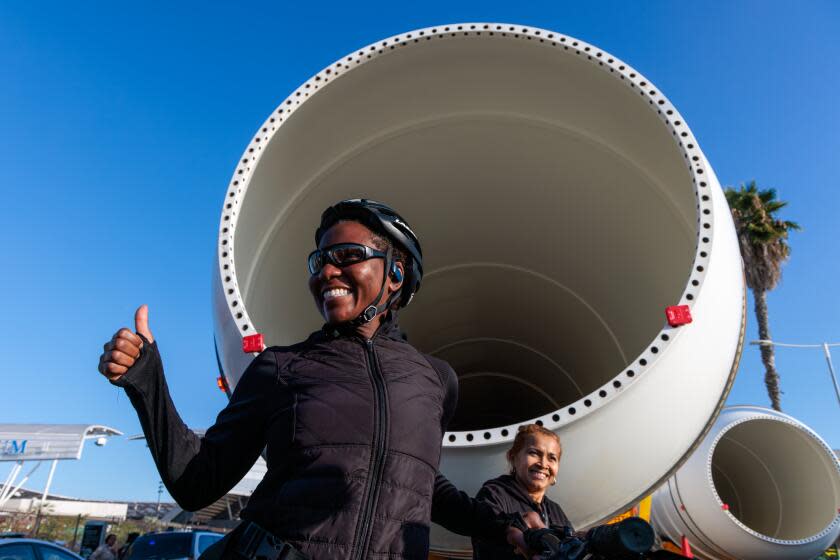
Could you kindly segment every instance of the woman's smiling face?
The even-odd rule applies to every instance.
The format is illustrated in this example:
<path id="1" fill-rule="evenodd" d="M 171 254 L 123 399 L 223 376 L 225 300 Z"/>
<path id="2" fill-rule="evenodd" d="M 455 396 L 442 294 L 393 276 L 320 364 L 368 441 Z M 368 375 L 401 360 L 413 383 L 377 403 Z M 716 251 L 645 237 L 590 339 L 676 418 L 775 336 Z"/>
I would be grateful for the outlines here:
<path id="1" fill-rule="evenodd" d="M 319 273 L 310 276 L 309 287 L 319 311 L 327 323 L 334 325 L 347 322 L 356 318 L 374 301 L 382 286 L 385 262 L 383 258 L 373 258 L 342 267 L 327 262 Z M 378 245 L 373 233 L 362 224 L 352 221 L 338 222 L 328 229 L 321 238 L 319 245 L 321 249 L 342 243 L 355 243 L 374 248 Z M 377 304 L 385 302 L 391 293 L 400 286 L 389 276 L 385 290 Z"/>
<path id="2" fill-rule="evenodd" d="M 556 476 L 561 453 L 560 446 L 555 438 L 540 434 L 530 434 L 526 445 L 511 459 L 515 477 L 526 489 L 533 496 L 538 495 L 540 501 L 545 491 L 552 483 Z"/>

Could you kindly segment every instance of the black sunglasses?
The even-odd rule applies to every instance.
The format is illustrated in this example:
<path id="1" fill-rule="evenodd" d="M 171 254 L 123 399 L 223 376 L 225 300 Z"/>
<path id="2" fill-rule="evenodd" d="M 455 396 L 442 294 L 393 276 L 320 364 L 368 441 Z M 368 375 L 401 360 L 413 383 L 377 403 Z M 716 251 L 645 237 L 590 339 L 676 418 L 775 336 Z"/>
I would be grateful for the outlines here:
<path id="1" fill-rule="evenodd" d="M 373 258 L 382 258 L 386 257 L 386 253 L 361 244 L 351 243 L 341 243 L 313 251 L 308 257 L 307 262 L 309 271 L 311 275 L 319 274 L 328 262 L 338 267 L 343 267 Z"/>

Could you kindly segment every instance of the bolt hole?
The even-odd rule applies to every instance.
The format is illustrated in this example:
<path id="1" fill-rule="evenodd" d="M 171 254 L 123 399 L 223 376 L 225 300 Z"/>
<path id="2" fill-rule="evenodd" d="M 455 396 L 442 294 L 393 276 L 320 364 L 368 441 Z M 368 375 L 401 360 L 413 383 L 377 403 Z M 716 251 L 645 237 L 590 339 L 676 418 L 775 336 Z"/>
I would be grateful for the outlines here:
<path id="1" fill-rule="evenodd" d="M 584 404 L 586 407 L 590 407 L 592 403 L 592 401 L 588 399 L 587 398 L 584 402 Z"/>
<path id="2" fill-rule="evenodd" d="M 599 391 L 599 395 L 602 399 L 603 398 L 607 396 L 607 391 L 606 391 L 602 389 L 602 390 Z"/>
<path id="3" fill-rule="evenodd" d="M 448 438 L 450 442 L 452 442 L 456 441 L 456 436 L 454 434 L 450 434 Z"/>
<path id="4" fill-rule="evenodd" d="M 570 407 L 568 410 L 568 412 L 570 415 L 574 415 L 576 414 L 576 410 L 574 407 Z"/>
<path id="5" fill-rule="evenodd" d="M 620 388 L 622 384 L 621 383 L 620 381 L 616 380 L 613 382 L 613 386 L 616 388 Z"/>

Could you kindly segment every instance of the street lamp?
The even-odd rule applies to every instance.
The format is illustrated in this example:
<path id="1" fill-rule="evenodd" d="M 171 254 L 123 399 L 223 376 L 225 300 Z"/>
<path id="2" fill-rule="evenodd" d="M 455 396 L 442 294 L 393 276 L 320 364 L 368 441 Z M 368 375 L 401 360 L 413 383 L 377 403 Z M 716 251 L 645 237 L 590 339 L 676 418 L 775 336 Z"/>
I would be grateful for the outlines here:
<path id="1" fill-rule="evenodd" d="M 164 486 L 162 482 L 163 481 L 159 481 L 158 490 L 157 495 L 158 493 L 156 508 L 156 515 L 159 520 L 160 516 L 160 507 L 161 495 L 163 491 Z"/>

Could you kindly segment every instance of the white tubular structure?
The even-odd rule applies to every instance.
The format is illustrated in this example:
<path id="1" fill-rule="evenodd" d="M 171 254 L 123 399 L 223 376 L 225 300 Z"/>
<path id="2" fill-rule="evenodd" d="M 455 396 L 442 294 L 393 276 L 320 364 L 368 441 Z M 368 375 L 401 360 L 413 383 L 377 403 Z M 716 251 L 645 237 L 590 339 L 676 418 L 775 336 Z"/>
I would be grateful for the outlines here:
<path id="1" fill-rule="evenodd" d="M 751 406 L 725 408 L 695 454 L 653 495 L 652 516 L 657 531 L 678 543 L 685 535 L 697 557 L 713 560 L 788 560 L 813 558 L 828 548 L 840 535 L 840 464 L 832 451 L 816 433 L 790 416 L 768 409 Z"/>
<path id="2" fill-rule="evenodd" d="M 242 352 L 242 338 L 260 332 L 268 345 L 297 342 L 322 324 L 307 288 L 306 260 L 322 210 L 345 197 L 368 197 L 396 207 L 421 238 L 426 275 L 417 298 L 400 316 L 414 345 L 449 361 L 462 378 L 459 410 L 445 438 L 441 470 L 463 490 L 474 494 L 485 480 L 507 471 L 504 456 L 520 423 L 536 421 L 561 434 L 565 451 L 557 485 L 551 491 L 579 528 L 603 520 L 661 484 L 699 441 L 727 395 L 740 352 L 744 312 L 741 263 L 732 221 L 720 186 L 684 119 L 656 87 L 630 66 L 592 45 L 551 31 L 507 24 L 469 23 L 422 29 L 385 39 L 351 53 L 307 80 L 271 113 L 239 161 L 225 197 L 220 226 L 214 289 L 217 351 L 230 387 L 253 357 Z M 694 322 L 675 329 L 665 325 L 666 306 L 688 305 Z M 432 539 L 439 550 L 463 549 L 463 542 L 438 532 Z"/>

